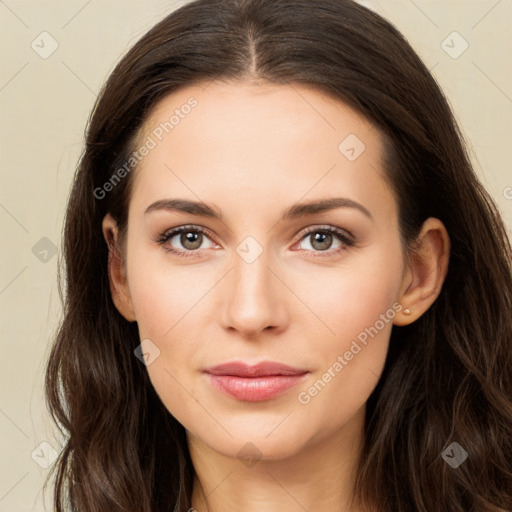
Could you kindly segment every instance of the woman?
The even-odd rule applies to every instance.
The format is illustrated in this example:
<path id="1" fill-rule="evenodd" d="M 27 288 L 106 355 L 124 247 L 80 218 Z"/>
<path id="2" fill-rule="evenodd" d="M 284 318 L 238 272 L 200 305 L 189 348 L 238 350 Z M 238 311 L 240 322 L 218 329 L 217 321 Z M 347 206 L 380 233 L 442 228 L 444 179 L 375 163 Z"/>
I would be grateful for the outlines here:
<path id="1" fill-rule="evenodd" d="M 85 149 L 71 191 L 64 234 L 66 281 L 65 316 L 48 362 L 46 390 L 52 415 L 69 438 L 57 463 L 56 511 L 178 511 L 327 510 L 335 512 L 512 511 L 512 392 L 511 247 L 497 209 L 473 172 L 454 118 L 436 82 L 403 37 L 384 19 L 350 0 L 196 0 L 170 14 L 129 50 L 108 79 L 90 118 Z"/>

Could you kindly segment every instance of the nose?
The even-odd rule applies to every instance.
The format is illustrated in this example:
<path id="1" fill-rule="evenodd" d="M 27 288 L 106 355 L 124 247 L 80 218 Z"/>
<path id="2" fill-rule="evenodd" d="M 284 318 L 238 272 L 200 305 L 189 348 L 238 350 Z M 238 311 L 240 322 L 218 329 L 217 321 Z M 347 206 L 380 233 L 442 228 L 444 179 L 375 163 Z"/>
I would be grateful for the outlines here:
<path id="1" fill-rule="evenodd" d="M 238 332 L 244 338 L 257 338 L 265 330 L 279 333 L 286 329 L 289 319 L 287 305 L 286 288 L 281 280 L 276 276 L 277 272 L 269 266 L 269 258 L 265 250 L 255 261 L 249 263 L 239 256 L 235 255 L 234 267 L 224 281 L 223 288 L 220 292 L 224 298 L 222 304 L 221 321 L 225 329 Z"/>

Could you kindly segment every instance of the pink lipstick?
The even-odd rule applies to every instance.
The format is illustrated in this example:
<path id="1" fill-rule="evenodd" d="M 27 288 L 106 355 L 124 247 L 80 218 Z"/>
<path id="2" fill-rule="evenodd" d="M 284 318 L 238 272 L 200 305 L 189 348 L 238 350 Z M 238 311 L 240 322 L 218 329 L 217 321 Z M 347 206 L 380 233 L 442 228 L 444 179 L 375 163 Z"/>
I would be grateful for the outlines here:
<path id="1" fill-rule="evenodd" d="M 239 362 L 231 362 L 212 367 L 205 370 L 212 385 L 221 392 L 238 400 L 251 401 L 264 401 L 275 397 L 300 383 L 309 371 L 274 362 L 262 362 L 252 366 Z"/>

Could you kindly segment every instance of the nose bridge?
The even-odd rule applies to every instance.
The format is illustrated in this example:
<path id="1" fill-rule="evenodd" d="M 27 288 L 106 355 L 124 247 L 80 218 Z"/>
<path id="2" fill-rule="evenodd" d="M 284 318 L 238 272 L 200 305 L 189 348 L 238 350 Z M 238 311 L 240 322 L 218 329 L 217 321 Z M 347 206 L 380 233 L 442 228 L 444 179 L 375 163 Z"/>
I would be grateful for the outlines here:
<path id="1" fill-rule="evenodd" d="M 241 243 L 234 258 L 233 269 L 226 283 L 227 288 L 225 296 L 223 321 L 226 327 L 235 329 L 245 336 L 255 336 L 261 331 L 269 327 L 282 328 L 286 322 L 285 299 L 282 295 L 282 286 L 272 271 L 268 267 L 272 267 L 272 258 L 270 253 L 264 250 L 254 253 L 255 247 L 251 247 L 251 241 Z M 253 250 L 251 257 L 246 256 Z"/>

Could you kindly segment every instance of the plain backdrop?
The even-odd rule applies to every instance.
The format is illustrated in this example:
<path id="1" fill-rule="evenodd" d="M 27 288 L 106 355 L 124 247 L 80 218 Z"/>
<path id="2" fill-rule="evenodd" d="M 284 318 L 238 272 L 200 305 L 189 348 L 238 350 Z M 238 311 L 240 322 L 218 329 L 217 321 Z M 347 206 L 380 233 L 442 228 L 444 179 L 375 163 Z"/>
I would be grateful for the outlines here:
<path id="1" fill-rule="evenodd" d="M 60 445 L 47 413 L 43 397 L 43 373 L 49 346 L 61 316 L 61 307 L 57 291 L 57 266 L 66 201 L 78 158 L 83 148 L 84 128 L 98 91 L 120 57 L 156 22 L 185 2 L 164 0 L 0 0 L 0 167 L 1 177 L 0 200 L 1 263 L 0 284 L 1 353 L 0 362 L 0 512 L 36 511 L 51 510 L 49 492 L 43 504 L 42 485 Z M 467 139 L 476 170 L 501 210 L 510 232 L 512 225 L 512 174 L 511 170 L 512 96 L 512 2 L 507 0 L 376 0 L 361 2 L 385 16 L 401 30 L 432 71 L 448 98 Z"/>

